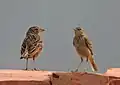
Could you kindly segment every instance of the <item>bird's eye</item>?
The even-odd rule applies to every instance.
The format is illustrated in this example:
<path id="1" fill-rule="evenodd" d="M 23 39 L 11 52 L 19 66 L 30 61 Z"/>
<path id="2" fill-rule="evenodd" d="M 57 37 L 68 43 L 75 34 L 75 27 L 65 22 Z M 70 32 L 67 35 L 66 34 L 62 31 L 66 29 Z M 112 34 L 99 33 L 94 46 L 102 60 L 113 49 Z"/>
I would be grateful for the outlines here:
<path id="1" fill-rule="evenodd" d="M 76 29 L 80 31 L 81 29 L 82 28 L 78 28 Z"/>
<path id="2" fill-rule="evenodd" d="M 38 30 L 36 27 L 34 30 Z"/>

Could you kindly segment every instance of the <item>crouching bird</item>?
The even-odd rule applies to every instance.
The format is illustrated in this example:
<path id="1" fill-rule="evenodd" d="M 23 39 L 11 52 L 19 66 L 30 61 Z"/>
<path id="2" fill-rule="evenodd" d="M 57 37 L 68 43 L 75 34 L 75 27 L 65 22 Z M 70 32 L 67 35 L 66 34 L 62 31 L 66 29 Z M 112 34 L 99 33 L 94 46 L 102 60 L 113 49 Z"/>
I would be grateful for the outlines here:
<path id="1" fill-rule="evenodd" d="M 83 61 L 84 58 L 86 58 L 87 63 L 89 59 L 89 61 L 90 63 L 93 71 L 98 71 L 98 68 L 94 60 L 93 54 L 94 55 L 93 51 L 92 47 L 93 49 L 92 44 L 92 42 L 90 41 L 85 33 L 83 28 L 79 27 L 77 27 L 73 29 L 74 31 L 75 37 L 74 35 L 73 41 L 73 45 L 75 48 L 78 55 L 80 56 L 81 60 L 80 64 L 79 64 L 77 69 L 76 70 L 77 72 L 79 67 Z"/>
<path id="2" fill-rule="evenodd" d="M 35 58 L 38 57 L 41 52 L 43 48 L 43 41 L 41 39 L 41 34 L 44 30 L 45 32 L 45 29 L 38 26 L 31 26 L 30 29 L 29 27 L 27 31 L 24 39 L 21 46 L 21 55 L 20 59 L 26 59 L 26 68 L 24 69 L 28 70 L 28 59 L 32 58 L 33 60 L 34 66 L 35 64 Z M 35 70 L 36 70 L 35 66 L 34 69 Z"/>

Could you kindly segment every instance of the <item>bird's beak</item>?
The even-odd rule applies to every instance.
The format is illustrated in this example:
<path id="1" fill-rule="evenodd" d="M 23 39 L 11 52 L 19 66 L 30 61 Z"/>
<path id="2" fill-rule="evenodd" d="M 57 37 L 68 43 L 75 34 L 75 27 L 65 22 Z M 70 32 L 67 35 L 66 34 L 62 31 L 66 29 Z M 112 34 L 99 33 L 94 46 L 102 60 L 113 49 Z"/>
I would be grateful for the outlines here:
<path id="1" fill-rule="evenodd" d="M 44 28 L 42 31 L 46 31 Z"/>
<path id="2" fill-rule="evenodd" d="M 41 27 L 41 31 L 46 31 L 46 29 L 42 28 Z"/>
<path id="3" fill-rule="evenodd" d="M 47 31 L 48 28 L 42 28 L 45 30 L 43 31 Z"/>

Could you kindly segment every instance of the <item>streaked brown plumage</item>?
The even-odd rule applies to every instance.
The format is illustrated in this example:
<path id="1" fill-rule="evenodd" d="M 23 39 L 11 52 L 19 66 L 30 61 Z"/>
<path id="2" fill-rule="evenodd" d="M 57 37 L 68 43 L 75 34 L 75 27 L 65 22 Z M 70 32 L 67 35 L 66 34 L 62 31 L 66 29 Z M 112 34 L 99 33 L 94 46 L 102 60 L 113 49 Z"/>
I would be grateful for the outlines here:
<path id="1" fill-rule="evenodd" d="M 87 35 L 85 34 L 84 29 L 80 27 L 76 27 L 74 30 L 75 34 L 73 41 L 73 45 L 75 48 L 78 54 L 81 58 L 81 61 L 77 69 L 75 70 L 77 71 L 80 65 L 83 61 L 83 58 L 86 58 L 87 63 L 88 61 L 89 60 L 92 66 L 92 70 L 94 71 L 98 71 L 97 65 L 95 63 L 93 56 L 94 54 L 92 48 L 92 42 L 89 40 L 88 39 Z"/>
<path id="2" fill-rule="evenodd" d="M 42 42 L 43 43 L 40 38 L 40 33 L 44 31 L 46 31 L 42 28 L 37 26 L 33 26 L 29 28 L 26 34 L 25 39 L 24 39 L 22 44 L 21 47 L 21 55 L 20 59 L 26 59 L 26 71 L 28 68 L 28 59 L 30 58 L 34 59 L 33 60 L 35 64 L 35 58 L 38 57 L 38 56 L 41 52 L 43 48 Z M 36 69 L 35 67 L 34 69 Z"/>

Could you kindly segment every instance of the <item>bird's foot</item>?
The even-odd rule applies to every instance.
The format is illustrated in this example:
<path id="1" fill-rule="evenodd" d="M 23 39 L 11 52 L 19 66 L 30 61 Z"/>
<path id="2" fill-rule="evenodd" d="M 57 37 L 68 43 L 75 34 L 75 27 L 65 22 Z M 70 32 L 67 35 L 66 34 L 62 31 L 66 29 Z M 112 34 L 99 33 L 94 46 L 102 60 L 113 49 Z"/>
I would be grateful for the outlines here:
<path id="1" fill-rule="evenodd" d="M 29 71 L 29 69 L 27 68 L 23 69 L 21 70 Z"/>
<path id="2" fill-rule="evenodd" d="M 78 68 L 74 69 L 76 70 L 72 70 L 69 72 L 78 72 Z"/>
<path id="3" fill-rule="evenodd" d="M 88 70 L 88 68 L 84 68 L 84 72 L 87 72 Z"/>
<path id="4" fill-rule="evenodd" d="M 35 68 L 33 68 L 32 71 L 39 71 L 39 69 Z"/>
<path id="5" fill-rule="evenodd" d="M 78 72 L 78 68 L 76 68 L 74 72 Z"/>

